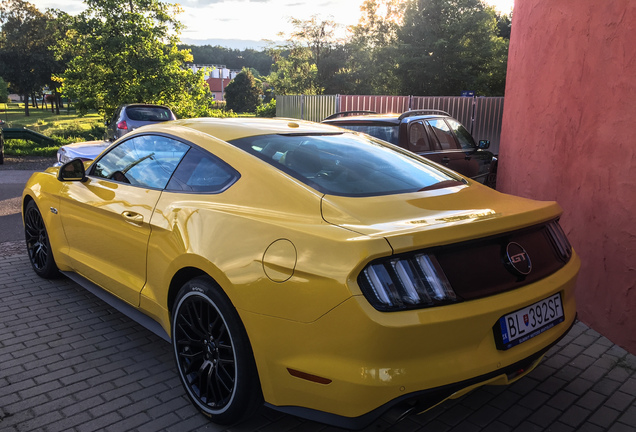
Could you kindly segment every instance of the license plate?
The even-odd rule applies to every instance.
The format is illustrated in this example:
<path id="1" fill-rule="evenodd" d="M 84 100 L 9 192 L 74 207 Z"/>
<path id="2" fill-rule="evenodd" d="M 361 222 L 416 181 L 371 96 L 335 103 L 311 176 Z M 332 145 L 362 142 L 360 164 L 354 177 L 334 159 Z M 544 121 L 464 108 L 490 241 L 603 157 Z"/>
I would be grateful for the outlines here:
<path id="1" fill-rule="evenodd" d="M 497 345 L 499 349 L 506 350 L 526 341 L 548 330 L 558 324 L 564 321 L 564 313 L 560 293 L 559 293 L 519 310 L 501 317 L 498 324 L 499 330 L 495 332 L 497 341 Z"/>

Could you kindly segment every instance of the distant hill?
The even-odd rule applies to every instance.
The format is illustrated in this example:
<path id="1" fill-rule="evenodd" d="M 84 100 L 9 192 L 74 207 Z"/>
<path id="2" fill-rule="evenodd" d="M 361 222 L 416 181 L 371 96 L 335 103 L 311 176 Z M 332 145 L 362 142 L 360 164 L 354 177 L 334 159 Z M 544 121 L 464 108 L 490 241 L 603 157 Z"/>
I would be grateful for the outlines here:
<path id="1" fill-rule="evenodd" d="M 177 46 L 181 49 L 190 49 L 193 56 L 193 62 L 196 64 L 205 64 L 224 65 L 230 69 L 236 69 L 240 70 L 244 67 L 256 69 L 261 75 L 269 75 L 272 63 L 272 59 L 265 51 L 265 46 L 259 50 L 252 48 L 231 48 L 218 44 L 213 45 L 211 44 L 202 45 L 196 44 L 182 44 Z M 221 42 L 230 40 L 225 40 L 212 39 L 208 41 Z"/>
<path id="2" fill-rule="evenodd" d="M 270 43 L 270 41 L 262 40 L 259 41 L 255 40 L 227 39 L 208 39 L 202 40 L 198 39 L 182 38 L 181 43 L 189 45 L 200 45 L 220 46 L 232 49 L 244 50 L 245 49 L 251 49 L 259 51 L 265 50 Z M 281 41 L 272 41 L 275 43 L 281 43 Z"/>

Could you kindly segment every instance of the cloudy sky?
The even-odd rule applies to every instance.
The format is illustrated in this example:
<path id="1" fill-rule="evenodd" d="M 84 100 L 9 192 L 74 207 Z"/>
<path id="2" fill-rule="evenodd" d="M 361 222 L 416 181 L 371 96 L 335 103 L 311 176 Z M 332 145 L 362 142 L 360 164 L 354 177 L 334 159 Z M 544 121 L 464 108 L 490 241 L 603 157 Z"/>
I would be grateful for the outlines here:
<path id="1" fill-rule="evenodd" d="M 309 19 L 313 14 L 325 19 L 332 19 L 343 26 L 343 30 L 347 26 L 356 24 L 360 16 L 360 6 L 364 0 L 316 0 L 312 1 L 300 0 L 171 0 L 170 3 L 179 3 L 185 11 L 177 18 L 188 27 L 180 36 L 185 43 L 204 43 L 208 40 L 226 39 L 259 41 L 264 40 L 282 40 L 278 35 L 281 31 L 288 35 L 292 28 L 288 18 Z M 38 9 L 57 8 L 71 14 L 79 13 L 85 7 L 82 0 L 30 0 Z M 513 0 L 485 0 L 490 4 L 495 5 L 500 11 L 508 13 L 512 9 Z"/>

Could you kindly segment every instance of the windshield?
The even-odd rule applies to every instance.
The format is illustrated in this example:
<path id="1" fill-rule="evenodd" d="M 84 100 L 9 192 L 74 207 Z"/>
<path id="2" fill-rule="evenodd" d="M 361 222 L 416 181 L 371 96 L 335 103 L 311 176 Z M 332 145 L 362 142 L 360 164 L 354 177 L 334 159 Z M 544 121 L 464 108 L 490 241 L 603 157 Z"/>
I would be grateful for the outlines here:
<path id="1" fill-rule="evenodd" d="M 365 133 L 372 136 L 385 141 L 389 142 L 393 144 L 398 145 L 398 132 L 399 125 L 355 125 L 351 124 L 347 125 L 337 124 L 339 123 L 332 123 L 336 126 L 351 130 L 358 132 Z"/>
<path id="2" fill-rule="evenodd" d="M 234 145 L 298 179 L 304 183 L 325 194 L 348 196 L 371 196 L 403 193 L 429 189 L 444 182 L 443 187 L 458 183 L 459 179 L 430 165 L 418 156 L 395 150 L 380 141 L 353 134 L 344 133 L 323 135 L 270 135 L 250 137 L 230 141 Z"/>

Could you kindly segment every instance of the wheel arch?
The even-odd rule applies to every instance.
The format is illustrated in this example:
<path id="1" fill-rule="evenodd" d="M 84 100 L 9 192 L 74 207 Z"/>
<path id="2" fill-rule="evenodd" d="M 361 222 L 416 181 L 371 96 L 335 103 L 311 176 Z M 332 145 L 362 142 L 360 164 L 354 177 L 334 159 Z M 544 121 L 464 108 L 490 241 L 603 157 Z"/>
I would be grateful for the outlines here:
<path id="1" fill-rule="evenodd" d="M 23 198 L 22 205 L 22 217 L 24 220 L 24 215 L 26 208 L 31 201 L 35 201 L 35 199 L 29 194 L 25 194 Z"/>
<path id="2" fill-rule="evenodd" d="M 219 286 L 217 282 L 206 272 L 196 267 L 185 267 L 178 270 L 173 276 L 170 282 L 167 299 L 167 307 L 171 318 L 175 301 L 181 287 L 188 281 L 200 276 L 208 277 L 215 285 Z"/>

